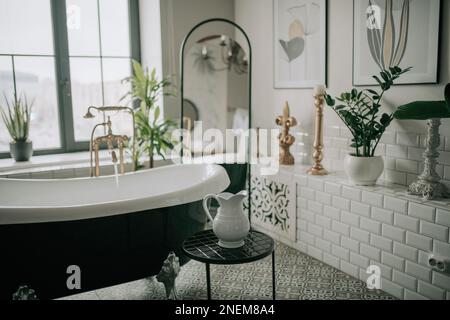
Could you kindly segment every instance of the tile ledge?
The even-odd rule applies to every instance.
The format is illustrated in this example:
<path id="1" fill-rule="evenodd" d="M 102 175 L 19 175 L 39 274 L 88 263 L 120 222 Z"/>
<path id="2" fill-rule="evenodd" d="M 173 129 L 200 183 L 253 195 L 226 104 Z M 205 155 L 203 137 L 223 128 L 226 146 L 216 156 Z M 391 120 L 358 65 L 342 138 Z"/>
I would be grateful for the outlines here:
<path id="1" fill-rule="evenodd" d="M 450 199 L 430 200 L 425 200 L 418 196 L 408 195 L 406 186 L 395 184 L 381 180 L 374 186 L 356 186 L 350 183 L 347 178 L 345 172 L 342 171 L 332 172 L 325 176 L 309 176 L 306 172 L 311 166 L 301 165 L 295 165 L 293 166 L 280 166 L 279 174 L 288 174 L 293 175 L 295 179 L 303 178 L 319 180 L 326 182 L 330 182 L 364 191 L 371 192 L 393 197 L 407 201 L 443 209 L 449 211 L 450 209 Z"/>

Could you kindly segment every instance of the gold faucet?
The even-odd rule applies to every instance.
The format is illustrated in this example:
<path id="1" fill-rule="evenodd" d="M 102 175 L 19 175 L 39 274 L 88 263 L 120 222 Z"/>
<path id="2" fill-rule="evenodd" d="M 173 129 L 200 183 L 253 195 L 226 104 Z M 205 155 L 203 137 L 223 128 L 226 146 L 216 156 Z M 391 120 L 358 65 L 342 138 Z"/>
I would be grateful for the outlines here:
<path id="1" fill-rule="evenodd" d="M 100 174 L 100 170 L 99 149 L 101 144 L 105 142 L 107 143 L 108 148 L 111 152 L 112 156 L 112 161 L 115 165 L 117 162 L 117 156 L 114 150 L 113 151 L 114 146 L 114 142 L 116 142 L 118 146 L 119 150 L 120 171 L 121 175 L 125 173 L 124 160 L 124 148 L 125 144 L 128 140 L 128 137 L 125 135 L 114 135 L 111 128 L 112 124 L 109 116 L 106 124 L 107 128 L 108 126 L 108 131 L 107 135 L 96 138 L 93 143 L 93 147 L 95 155 L 95 177 L 98 177 Z"/>
<path id="2" fill-rule="evenodd" d="M 107 143 L 108 148 L 111 152 L 113 163 L 117 163 L 117 156 L 113 148 L 114 141 L 116 142 L 119 148 L 120 168 L 121 175 L 125 172 L 124 161 L 124 149 L 125 143 L 130 139 L 124 135 L 121 136 L 112 134 L 112 124 L 109 116 L 108 121 L 95 125 L 91 133 L 90 146 L 90 175 L 91 177 L 100 175 L 99 164 L 99 152 L 100 146 L 103 142 Z M 112 106 L 97 107 L 93 106 L 89 107 L 85 116 L 83 117 L 86 119 L 91 119 L 95 117 L 91 112 L 92 109 L 102 112 L 104 117 L 106 112 L 119 111 L 125 110 L 130 112 L 132 116 L 133 126 L 133 131 L 132 162 L 133 171 L 136 171 L 136 145 L 135 141 L 136 134 L 135 117 L 134 110 L 128 107 Z M 106 129 L 104 136 L 94 139 L 96 129 L 102 126 Z M 95 171 L 94 168 L 94 160 L 93 154 L 95 154 Z"/>

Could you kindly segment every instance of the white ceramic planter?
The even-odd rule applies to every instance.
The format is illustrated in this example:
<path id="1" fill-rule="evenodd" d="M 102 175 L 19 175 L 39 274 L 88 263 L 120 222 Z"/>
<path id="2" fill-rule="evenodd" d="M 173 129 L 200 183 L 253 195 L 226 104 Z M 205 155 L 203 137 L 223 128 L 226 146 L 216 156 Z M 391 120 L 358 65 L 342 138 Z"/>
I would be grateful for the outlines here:
<path id="1" fill-rule="evenodd" d="M 370 157 L 358 157 L 351 155 L 347 155 L 344 162 L 344 168 L 346 173 L 350 180 L 354 185 L 363 186 L 370 186 L 375 185 L 384 170 L 384 162 L 382 156 Z"/>

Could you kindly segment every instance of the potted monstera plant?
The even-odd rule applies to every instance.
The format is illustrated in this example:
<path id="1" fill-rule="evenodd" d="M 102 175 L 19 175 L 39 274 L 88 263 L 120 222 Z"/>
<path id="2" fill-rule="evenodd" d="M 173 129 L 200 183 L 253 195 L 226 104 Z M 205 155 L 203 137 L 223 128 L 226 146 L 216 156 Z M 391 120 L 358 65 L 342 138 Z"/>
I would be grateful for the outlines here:
<path id="1" fill-rule="evenodd" d="M 15 94 L 13 99 L 10 102 L 5 96 L 6 108 L 0 108 L 2 119 L 12 139 L 10 143 L 10 149 L 11 157 L 15 159 L 17 162 L 28 161 L 31 157 L 33 153 L 33 146 L 31 141 L 29 141 L 29 136 L 30 120 L 32 104 L 28 102 L 26 96 L 19 97 Z"/>
<path id="2" fill-rule="evenodd" d="M 344 163 L 344 168 L 351 182 L 356 185 L 364 185 L 362 186 L 374 185 L 384 171 L 384 162 L 382 157 L 376 155 L 376 150 L 384 133 L 393 120 L 393 114 L 381 113 L 381 102 L 384 95 L 394 85 L 394 81 L 412 68 L 402 69 L 396 66 L 380 72 L 380 76 L 373 76 L 380 88 L 379 90 L 368 89 L 358 90 L 354 88 L 349 92 L 345 92 L 334 99 L 330 95 L 326 94 L 325 98 L 327 103 L 336 113 L 348 128 L 353 138 L 351 147 L 355 150 L 346 156 Z"/>

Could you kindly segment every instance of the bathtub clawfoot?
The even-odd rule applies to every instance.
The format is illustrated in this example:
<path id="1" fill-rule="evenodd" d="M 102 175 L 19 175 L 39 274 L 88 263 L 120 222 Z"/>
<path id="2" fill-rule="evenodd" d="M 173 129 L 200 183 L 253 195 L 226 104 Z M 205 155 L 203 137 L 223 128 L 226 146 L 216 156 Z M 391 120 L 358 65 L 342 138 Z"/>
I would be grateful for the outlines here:
<path id="1" fill-rule="evenodd" d="M 13 295 L 12 299 L 15 300 L 38 300 L 37 295 L 36 297 L 35 291 L 27 286 L 20 286 L 16 292 Z"/>
<path id="2" fill-rule="evenodd" d="M 168 257 L 164 262 L 161 270 L 156 278 L 159 282 L 163 283 L 165 288 L 166 292 L 167 299 L 172 300 L 178 300 L 175 283 L 180 270 L 180 266 L 179 259 L 175 254 L 176 253 L 171 252 Z"/>

